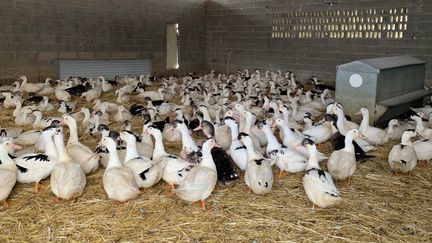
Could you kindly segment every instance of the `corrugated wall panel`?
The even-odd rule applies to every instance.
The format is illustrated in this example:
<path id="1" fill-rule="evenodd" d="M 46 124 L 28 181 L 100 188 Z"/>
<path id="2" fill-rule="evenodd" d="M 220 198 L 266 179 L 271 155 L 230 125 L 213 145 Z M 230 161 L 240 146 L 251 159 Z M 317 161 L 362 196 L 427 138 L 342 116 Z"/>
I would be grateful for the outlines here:
<path id="1" fill-rule="evenodd" d="M 61 79 L 72 76 L 78 76 L 82 77 L 95 78 L 100 75 L 106 78 L 113 78 L 117 75 L 121 76 L 130 75 L 136 75 L 147 74 L 151 72 L 151 59 L 123 59 L 121 60 L 60 60 L 59 63 L 60 69 L 59 71 Z"/>

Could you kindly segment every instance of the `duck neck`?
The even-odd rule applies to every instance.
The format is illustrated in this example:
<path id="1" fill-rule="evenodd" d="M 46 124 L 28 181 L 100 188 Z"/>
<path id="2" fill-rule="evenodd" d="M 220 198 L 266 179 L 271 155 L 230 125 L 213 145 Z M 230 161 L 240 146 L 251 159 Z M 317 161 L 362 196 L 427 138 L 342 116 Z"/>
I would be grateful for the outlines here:
<path id="1" fill-rule="evenodd" d="M 267 152 L 272 151 L 278 149 L 282 148 L 281 147 L 280 143 L 277 140 L 275 136 L 271 130 L 268 126 L 264 126 L 262 129 L 267 139 Z"/>
<path id="2" fill-rule="evenodd" d="M 89 110 L 83 110 L 82 112 L 84 115 L 83 121 L 81 122 L 85 123 L 88 122 L 90 118 L 90 114 Z"/>
<path id="3" fill-rule="evenodd" d="M 78 143 L 79 142 L 78 135 L 77 126 L 76 121 L 72 120 L 68 125 L 69 129 L 69 133 L 70 133 L 69 137 L 68 144 L 74 143 Z"/>
<path id="4" fill-rule="evenodd" d="M 153 135 L 153 136 L 155 140 L 153 155 L 153 160 L 158 161 L 159 161 L 160 158 L 167 155 L 166 151 L 165 151 L 163 142 L 162 135 L 160 132 L 160 131 L 154 134 Z"/>
<path id="5" fill-rule="evenodd" d="M 131 140 L 127 141 L 126 154 L 124 160 L 126 162 L 132 159 L 139 157 L 139 155 L 137 149 L 136 143 L 136 139 L 129 139 Z"/>
<path id="6" fill-rule="evenodd" d="M 387 134 L 389 135 L 394 134 L 394 126 L 396 125 L 390 124 L 389 125 L 387 130 Z"/>
<path id="7" fill-rule="evenodd" d="M 203 119 L 207 121 L 211 122 L 211 118 L 209 112 L 207 108 L 203 109 L 201 111 L 203 114 Z"/>
<path id="8" fill-rule="evenodd" d="M 17 117 L 16 116 L 20 113 L 19 112 L 22 107 L 22 103 L 20 102 L 16 102 L 15 106 L 16 104 L 16 106 L 13 112 L 13 116 Z"/>
<path id="9" fill-rule="evenodd" d="M 2 166 L 10 170 L 16 171 L 17 169 L 15 162 L 11 159 L 6 148 L 2 144 L 0 151 L 0 161 L 2 162 Z"/>
<path id="10" fill-rule="evenodd" d="M 58 155 L 56 148 L 56 146 L 54 142 L 52 137 L 48 134 L 43 133 L 42 136 L 42 137 L 44 144 L 45 154 L 51 159 L 57 159 Z"/>
<path id="11" fill-rule="evenodd" d="M 409 146 L 412 146 L 412 143 L 410 139 L 412 139 L 410 138 L 412 137 L 407 134 L 403 134 L 401 140 L 401 144 Z"/>
<path id="12" fill-rule="evenodd" d="M 360 130 L 365 130 L 368 126 L 369 128 L 369 115 L 366 111 L 363 115 L 363 118 L 360 125 Z"/>
<path id="13" fill-rule="evenodd" d="M 217 110 L 215 116 L 214 124 L 215 123 L 216 124 L 220 124 L 221 119 L 220 118 L 220 110 Z"/>
<path id="14" fill-rule="evenodd" d="M 249 139 L 245 141 L 242 141 L 245 146 L 247 150 L 248 161 L 255 160 L 260 158 L 256 153 L 251 139 Z"/>
<path id="15" fill-rule="evenodd" d="M 292 107 L 292 111 L 291 115 L 292 117 L 296 117 L 298 108 L 297 102 L 295 101 L 294 100 L 291 106 Z"/>
<path id="16" fill-rule="evenodd" d="M 238 133 L 239 135 L 238 129 L 238 125 L 234 123 L 235 124 L 230 124 L 232 123 L 226 125 L 230 126 L 229 127 L 231 131 L 232 136 L 232 140 L 234 141 L 238 139 Z"/>
<path id="17" fill-rule="evenodd" d="M 211 148 L 207 146 L 203 146 L 202 151 L 202 159 L 200 165 L 208 168 L 214 171 L 216 171 L 216 167 L 211 153 Z"/>
<path id="18" fill-rule="evenodd" d="M 289 111 L 285 110 L 284 109 L 282 113 L 283 115 L 283 119 L 288 126 L 289 123 Z"/>
<path id="19" fill-rule="evenodd" d="M 107 169 L 112 168 L 118 167 L 122 167 L 122 163 L 120 162 L 116 146 L 112 144 L 111 144 L 107 146 L 107 148 L 109 152 L 109 157 Z"/>
<path id="20" fill-rule="evenodd" d="M 33 124 L 33 126 L 35 126 L 39 125 L 40 121 L 41 123 L 42 118 L 42 114 L 41 113 L 39 114 L 33 115 L 35 116 L 35 120 Z"/>
<path id="21" fill-rule="evenodd" d="M 326 105 L 325 94 L 323 94 L 325 93 L 321 94 L 320 99 L 321 99 L 321 103 L 324 105 Z"/>
<path id="22" fill-rule="evenodd" d="M 337 115 L 336 113 L 337 117 L 337 122 L 336 120 L 337 127 L 339 131 L 342 135 L 345 135 L 346 133 L 344 125 L 345 127 L 345 118 L 343 112 L 339 112 Z"/>
<path id="23" fill-rule="evenodd" d="M 345 136 L 345 141 L 344 139 L 345 145 L 344 150 L 351 153 L 354 153 L 355 149 L 354 151 L 353 138 L 354 137 L 346 135 L 348 136 Z"/>
<path id="24" fill-rule="evenodd" d="M 179 129 L 182 136 L 182 144 L 183 148 L 188 147 L 186 148 L 190 148 L 194 151 L 198 151 L 199 149 L 189 133 L 188 129 L 184 127 L 182 127 Z"/>
<path id="25" fill-rule="evenodd" d="M 318 162 L 318 152 L 315 146 L 311 146 L 309 149 L 309 159 L 306 168 L 306 170 L 315 169 L 320 169 Z"/>
<path id="26" fill-rule="evenodd" d="M 284 140 L 289 141 L 287 142 L 291 142 L 295 141 L 295 138 L 293 133 L 290 128 L 289 128 L 287 124 L 284 123 L 280 125 L 280 127 L 282 130 L 284 134 Z"/>
<path id="27" fill-rule="evenodd" d="M 57 162 L 60 163 L 65 163 L 72 162 L 72 160 L 68 153 L 64 143 L 63 134 L 57 134 L 54 136 L 54 140 L 57 151 Z"/>
<path id="28" fill-rule="evenodd" d="M 253 124 L 253 119 L 251 118 L 246 118 L 245 120 L 245 124 L 243 128 L 243 132 L 248 133 L 246 134 L 251 135 L 251 128 Z"/>
<path id="29" fill-rule="evenodd" d="M 423 122 L 421 118 L 417 118 L 416 120 L 415 118 L 416 124 L 416 129 L 415 127 L 416 132 L 420 132 L 424 130 Z"/>

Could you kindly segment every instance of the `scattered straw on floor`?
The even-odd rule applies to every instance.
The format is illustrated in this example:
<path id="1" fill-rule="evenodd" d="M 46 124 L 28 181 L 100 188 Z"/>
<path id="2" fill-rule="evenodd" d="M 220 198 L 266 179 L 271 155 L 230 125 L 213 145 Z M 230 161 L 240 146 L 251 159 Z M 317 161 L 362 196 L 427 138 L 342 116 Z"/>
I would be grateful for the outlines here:
<path id="1" fill-rule="evenodd" d="M 166 241 L 170 242 L 185 241 L 290 241 L 346 241 L 393 242 L 397 241 L 410 242 L 432 242 L 432 181 L 430 168 L 415 168 L 413 176 L 395 176 L 388 170 L 387 155 L 393 144 L 389 144 L 374 153 L 377 157 L 359 166 L 350 186 L 338 186 L 344 199 L 343 204 L 335 208 L 312 210 L 302 186 L 302 173 L 289 175 L 282 179 L 276 179 L 272 192 L 265 196 L 249 195 L 243 180 L 228 188 L 217 188 L 209 198 L 210 211 L 202 212 L 198 205 L 189 205 L 170 195 L 162 182 L 142 193 L 139 198 L 122 204 L 115 203 L 107 199 L 102 184 L 103 168 L 87 177 L 87 186 L 83 195 L 75 202 L 62 202 L 55 205 L 49 186 L 49 179 L 42 182 L 42 192 L 35 194 L 32 185 L 17 184 L 9 198 L 11 206 L 7 209 L 0 208 L 0 241 L 26 241 L 35 242 L 58 241 L 130 241 L 143 242 Z M 10 117 L 12 111 L 1 110 L 0 115 L 1 127 L 8 127 L 14 124 Z M 98 140 L 80 132 L 81 141 L 94 149 Z M 135 130 L 141 130 L 142 120 L 134 117 L 133 124 Z M 166 144 L 170 152 L 178 152 L 179 144 Z M 330 144 L 325 144 L 321 150 L 330 153 Z M 104 95 L 104 100 L 113 100 L 113 95 Z M 119 123 L 110 127 L 119 129 Z"/>

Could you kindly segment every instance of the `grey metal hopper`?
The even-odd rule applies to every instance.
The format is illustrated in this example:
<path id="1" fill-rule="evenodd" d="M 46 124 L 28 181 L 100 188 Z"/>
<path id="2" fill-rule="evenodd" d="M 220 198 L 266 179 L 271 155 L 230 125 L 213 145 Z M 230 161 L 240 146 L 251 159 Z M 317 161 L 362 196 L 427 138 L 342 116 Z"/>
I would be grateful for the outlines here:
<path id="1" fill-rule="evenodd" d="M 393 57 L 388 57 L 358 60 L 348 63 L 340 65 L 336 68 L 337 72 L 336 77 L 336 100 L 343 104 L 345 113 L 358 122 L 361 118 L 354 115 L 362 107 L 368 108 L 370 112 L 370 122 L 375 123 L 386 121 L 404 113 L 408 112 L 411 106 L 415 106 L 422 105 L 422 98 L 432 93 L 431 90 L 424 90 L 425 66 L 426 62 L 410 56 L 397 56 Z"/>

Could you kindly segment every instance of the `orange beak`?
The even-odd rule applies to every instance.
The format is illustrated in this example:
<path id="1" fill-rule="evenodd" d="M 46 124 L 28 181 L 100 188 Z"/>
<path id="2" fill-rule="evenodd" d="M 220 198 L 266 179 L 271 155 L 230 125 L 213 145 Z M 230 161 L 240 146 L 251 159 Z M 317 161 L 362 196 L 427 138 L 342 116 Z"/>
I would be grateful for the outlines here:
<path id="1" fill-rule="evenodd" d="M 200 124 L 199 126 L 193 129 L 193 131 L 195 131 L 202 130 L 202 126 Z"/>
<path id="2" fill-rule="evenodd" d="M 12 147 L 13 150 L 21 150 L 23 147 L 16 144 L 13 144 Z"/>

